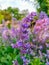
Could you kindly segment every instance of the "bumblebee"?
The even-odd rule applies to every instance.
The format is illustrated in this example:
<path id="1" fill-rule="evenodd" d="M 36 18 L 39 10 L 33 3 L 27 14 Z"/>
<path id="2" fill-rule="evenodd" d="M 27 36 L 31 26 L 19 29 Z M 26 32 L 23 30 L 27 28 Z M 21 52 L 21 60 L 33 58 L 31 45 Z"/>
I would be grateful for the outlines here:
<path id="1" fill-rule="evenodd" d="M 33 30 L 33 28 L 36 23 L 36 20 L 38 20 L 38 17 L 36 16 L 34 16 L 34 18 L 30 23 L 30 28 L 32 32 Z"/>

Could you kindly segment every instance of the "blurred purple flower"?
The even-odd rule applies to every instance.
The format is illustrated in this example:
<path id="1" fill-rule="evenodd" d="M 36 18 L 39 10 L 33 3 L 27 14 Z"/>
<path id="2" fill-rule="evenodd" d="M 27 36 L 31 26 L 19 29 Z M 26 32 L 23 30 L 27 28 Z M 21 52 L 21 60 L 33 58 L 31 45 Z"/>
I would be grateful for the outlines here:
<path id="1" fill-rule="evenodd" d="M 30 60 L 26 59 L 23 55 L 21 58 L 22 58 L 24 65 L 26 64 L 27 65 L 29 64 Z"/>
<path id="2" fill-rule="evenodd" d="M 25 23 L 24 24 L 23 22 L 22 27 L 27 28 L 29 27 L 29 25 Z"/>
<path id="3" fill-rule="evenodd" d="M 47 50 L 47 54 L 49 55 L 49 50 Z"/>
<path id="4" fill-rule="evenodd" d="M 8 39 L 8 37 L 9 31 L 6 29 L 5 29 L 2 34 L 2 38 L 6 40 Z"/>
<path id="5" fill-rule="evenodd" d="M 19 65 L 17 61 L 18 60 L 14 61 L 13 62 L 14 65 Z"/>
<path id="6" fill-rule="evenodd" d="M 34 27 L 34 31 L 33 31 L 36 36 L 37 38 L 38 36 L 38 40 L 41 42 L 47 42 L 45 41 L 49 40 L 49 23 L 48 25 L 49 21 L 49 18 L 44 19 L 46 18 L 39 20 L 38 20 L 35 25 Z"/>
<path id="7" fill-rule="evenodd" d="M 11 44 L 12 48 L 18 48 L 17 44 Z"/>
<path id="8" fill-rule="evenodd" d="M 28 53 L 28 49 L 23 49 L 23 48 L 20 50 L 21 54 L 27 54 Z"/>
<path id="9" fill-rule="evenodd" d="M 47 18 L 48 18 L 47 14 L 45 12 L 41 11 L 40 15 L 39 13 L 39 17 L 40 19 Z"/>
<path id="10" fill-rule="evenodd" d="M 30 43 L 26 43 L 24 46 L 25 48 L 30 49 L 31 46 Z"/>
<path id="11" fill-rule="evenodd" d="M 47 62 L 46 65 L 49 65 L 49 62 Z"/>
<path id="12" fill-rule="evenodd" d="M 17 41 L 16 43 L 19 48 L 23 46 L 23 44 L 22 40 Z"/>

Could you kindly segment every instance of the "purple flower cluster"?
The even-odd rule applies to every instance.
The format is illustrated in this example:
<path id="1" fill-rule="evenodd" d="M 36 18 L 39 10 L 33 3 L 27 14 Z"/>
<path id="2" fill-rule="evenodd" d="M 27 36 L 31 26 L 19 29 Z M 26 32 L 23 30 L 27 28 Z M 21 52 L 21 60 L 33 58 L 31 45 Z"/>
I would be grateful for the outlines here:
<path id="1" fill-rule="evenodd" d="M 16 48 L 20 49 L 20 52 L 23 57 L 22 56 L 23 64 L 23 65 L 27 65 L 30 61 L 30 58 L 28 62 L 27 58 L 26 58 L 22 55 L 29 54 L 32 52 L 31 49 L 31 45 L 29 41 L 29 36 L 31 33 L 30 29 L 29 31 L 30 22 L 33 21 L 34 16 L 38 16 L 37 15 L 34 11 L 34 13 L 32 13 L 27 16 L 21 21 L 21 25 L 20 29 L 19 38 L 16 43 L 17 44 L 11 44 L 12 48 Z"/>
<path id="2" fill-rule="evenodd" d="M 23 65 L 27 65 L 31 62 L 32 62 L 31 58 L 30 57 L 31 55 L 32 59 L 35 57 L 37 57 L 41 59 L 41 62 L 44 62 L 48 65 L 49 55 L 49 50 L 48 49 L 49 45 L 48 46 L 47 41 L 49 43 L 49 19 L 45 13 L 43 12 L 40 13 L 40 15 L 37 15 L 37 13 L 33 12 L 31 13 L 24 18 L 23 19 L 21 22 L 22 23 L 18 25 L 20 25 L 19 29 L 17 28 L 18 29 L 13 28 L 9 29 L 5 29 L 2 34 L 2 38 L 7 41 L 9 42 L 7 43 L 10 43 L 13 49 L 14 48 L 19 49 L 20 50 L 19 54 L 20 52 L 21 58 L 23 61 Z M 37 21 L 36 19 L 36 23 L 33 28 L 33 32 L 32 33 L 29 27 L 32 21 L 34 21 L 34 18 L 35 16 L 40 17 Z M 16 61 L 18 60 L 14 61 L 14 65 L 19 65 L 18 61 Z M 26 56 L 26 54 L 28 56 L 28 60 Z M 45 44 L 40 44 L 43 43 Z M 46 57 L 46 61 L 45 59 Z"/>
<path id="3" fill-rule="evenodd" d="M 41 11 L 39 15 L 40 20 L 41 19 L 46 18 L 48 17 L 46 13 L 42 11 Z"/>
<path id="4" fill-rule="evenodd" d="M 45 19 L 38 20 L 35 25 L 34 28 L 34 35 L 35 33 L 37 38 L 38 36 L 37 40 L 40 42 L 44 42 L 43 43 L 48 41 L 49 39 L 49 18 L 43 18 Z"/>

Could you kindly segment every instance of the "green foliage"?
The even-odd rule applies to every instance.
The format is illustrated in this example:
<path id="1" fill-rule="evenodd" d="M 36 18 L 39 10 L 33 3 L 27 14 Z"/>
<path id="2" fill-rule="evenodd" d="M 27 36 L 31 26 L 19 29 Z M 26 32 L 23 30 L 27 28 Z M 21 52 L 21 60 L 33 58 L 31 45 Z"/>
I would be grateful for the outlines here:
<path id="1" fill-rule="evenodd" d="M 9 47 L 1 46 L 0 49 L 0 65 L 12 65 L 12 61 L 15 60 L 15 59 L 19 53 L 19 50 L 17 49 L 13 49 L 12 47 L 8 46 Z"/>
<path id="2" fill-rule="evenodd" d="M 19 64 L 19 65 L 23 65 L 23 60 L 22 60 L 19 52 L 21 51 L 18 49 L 14 49 L 10 46 L 4 47 L 6 46 L 1 46 L 0 49 L 0 65 L 12 65 L 12 61 L 15 60 L 17 60 Z M 45 63 L 40 62 L 40 59 L 38 58 L 32 58 L 32 59 L 29 65 L 45 65 Z M 29 60 L 29 55 L 27 55 L 26 56 Z M 31 59 L 31 58 L 30 57 L 30 59 Z"/>
<path id="3" fill-rule="evenodd" d="M 49 15 L 49 0 L 34 0 L 37 10 L 37 12 L 45 11 L 43 12 L 47 13 L 48 17 Z M 30 0 L 26 0 L 24 1 L 32 2 L 34 5 L 33 0 L 32 1 Z"/>
<path id="4" fill-rule="evenodd" d="M 7 9 L 1 10 L 0 11 L 0 23 L 2 23 L 3 18 L 5 21 L 10 20 L 11 22 L 12 17 L 17 18 L 15 19 L 20 20 L 27 15 L 26 13 L 28 12 L 24 10 L 23 14 L 22 12 L 19 12 L 21 11 L 17 8 L 8 7 Z M 25 13 L 24 14 L 24 12 L 25 12 Z"/>
<path id="5" fill-rule="evenodd" d="M 25 17 L 26 14 L 22 13 L 21 14 L 18 8 L 14 8 L 8 7 L 6 11 L 10 13 L 12 16 L 18 20 L 20 20 L 24 17 Z"/>
<path id="6" fill-rule="evenodd" d="M 38 2 L 39 6 L 39 9 L 37 6 L 37 11 L 39 12 L 43 11 L 47 13 L 49 16 L 49 0 L 34 0 Z"/>
<path id="7" fill-rule="evenodd" d="M 49 43 L 49 40 L 45 41 L 48 43 Z"/>
<path id="8" fill-rule="evenodd" d="M 0 12 L 0 24 L 2 24 L 2 19 L 3 21 L 4 17 Z"/>
<path id="9" fill-rule="evenodd" d="M 16 38 L 14 38 L 12 39 L 13 43 L 16 43 Z"/>
<path id="10" fill-rule="evenodd" d="M 11 24 L 10 23 L 6 26 L 10 29 L 11 28 Z"/>
<path id="11" fill-rule="evenodd" d="M 31 65 L 45 65 L 45 63 L 40 62 L 40 59 L 38 58 L 34 58 L 32 62 L 31 61 Z"/>
<path id="12" fill-rule="evenodd" d="M 32 42 L 33 36 L 31 33 L 29 40 L 31 42 Z"/>
<path id="13" fill-rule="evenodd" d="M 17 55 L 17 60 L 19 64 L 19 65 L 23 65 L 23 61 L 20 56 L 20 55 L 21 54 Z"/>

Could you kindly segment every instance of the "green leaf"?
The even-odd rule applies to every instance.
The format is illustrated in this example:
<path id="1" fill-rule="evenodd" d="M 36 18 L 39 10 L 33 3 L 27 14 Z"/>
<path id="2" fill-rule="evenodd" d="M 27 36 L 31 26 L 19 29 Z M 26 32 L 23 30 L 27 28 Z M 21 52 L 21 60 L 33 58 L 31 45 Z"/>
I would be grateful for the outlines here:
<path id="1" fill-rule="evenodd" d="M 17 56 L 17 60 L 19 64 L 19 65 L 23 65 L 23 61 L 20 56 L 20 55 Z"/>
<path id="2" fill-rule="evenodd" d="M 31 61 L 31 65 L 41 65 L 40 59 L 38 58 L 34 58 L 32 62 Z"/>
<path id="3" fill-rule="evenodd" d="M 13 43 L 16 43 L 16 39 L 14 38 L 12 39 Z"/>

